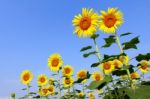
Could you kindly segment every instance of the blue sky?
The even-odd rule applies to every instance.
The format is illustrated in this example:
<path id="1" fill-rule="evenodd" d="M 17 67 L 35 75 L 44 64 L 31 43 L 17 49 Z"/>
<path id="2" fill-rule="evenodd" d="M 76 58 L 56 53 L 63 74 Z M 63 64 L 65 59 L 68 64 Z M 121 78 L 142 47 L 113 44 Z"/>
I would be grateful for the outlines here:
<path id="1" fill-rule="evenodd" d="M 36 86 L 36 79 L 37 75 L 41 73 L 46 73 L 49 77 L 51 74 L 47 66 L 47 60 L 50 55 L 55 52 L 59 52 L 62 56 L 65 63 L 72 65 L 75 69 L 77 71 L 82 68 L 85 69 L 90 69 L 91 63 L 96 61 L 96 57 L 92 56 L 87 59 L 83 58 L 80 52 L 80 48 L 87 45 L 93 45 L 92 41 L 88 39 L 80 39 L 73 35 L 73 31 L 72 20 L 75 15 L 81 12 L 82 7 L 90 8 L 94 8 L 98 13 L 101 10 L 105 10 L 109 7 L 116 7 L 120 9 L 124 14 L 125 23 L 119 28 L 119 33 L 132 32 L 133 34 L 129 37 L 140 36 L 141 42 L 138 46 L 140 50 L 133 50 L 127 51 L 130 57 L 133 57 L 140 53 L 145 53 L 150 51 L 150 47 L 148 43 L 150 35 L 149 32 L 150 15 L 149 11 L 150 9 L 149 5 L 150 1 L 148 0 L 0 0 L 0 61 L 0 80 L 0 96 L 7 96 L 14 92 L 18 94 L 25 94 L 20 90 L 25 87 L 20 83 L 19 78 L 22 71 L 26 69 L 30 69 L 33 73 L 35 75 L 32 84 L 34 86 Z M 103 55 L 104 53 L 111 54 L 109 53 L 115 54 L 120 53 L 115 44 L 111 48 L 107 49 L 101 49 Z M 107 37 L 108 35 L 101 33 L 98 43 L 100 45 L 104 45 L 103 37 Z M 120 41 L 125 41 L 129 40 L 129 38 L 125 37 Z M 35 88 L 31 89 L 34 90 Z"/>

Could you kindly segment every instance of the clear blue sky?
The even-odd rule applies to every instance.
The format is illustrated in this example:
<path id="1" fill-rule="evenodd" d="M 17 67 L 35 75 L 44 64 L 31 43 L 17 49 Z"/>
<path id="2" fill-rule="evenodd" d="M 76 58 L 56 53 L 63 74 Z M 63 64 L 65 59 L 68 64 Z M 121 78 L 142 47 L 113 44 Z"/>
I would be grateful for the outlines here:
<path id="1" fill-rule="evenodd" d="M 128 51 L 130 57 L 134 57 L 137 53 L 145 53 L 150 51 L 149 39 L 150 37 L 149 31 L 150 25 L 150 0 L 0 0 L 0 61 L 0 96 L 8 96 L 11 92 L 15 92 L 18 94 L 24 94 L 20 89 L 25 87 L 20 83 L 19 79 L 20 77 L 20 73 L 25 69 L 30 69 L 35 76 L 34 80 L 32 83 L 33 86 L 36 86 L 36 79 L 37 75 L 41 73 L 46 73 L 49 77 L 51 73 L 47 66 L 47 60 L 50 55 L 55 52 L 59 52 L 62 56 L 65 63 L 74 66 L 76 72 L 77 71 L 82 68 L 86 69 L 90 69 L 91 63 L 96 61 L 96 57 L 92 56 L 87 59 L 84 59 L 79 51 L 81 47 L 94 43 L 88 39 L 78 39 L 73 33 L 73 27 L 71 22 L 74 16 L 75 15 L 81 12 L 82 7 L 90 8 L 94 8 L 98 13 L 101 9 L 105 10 L 109 7 L 116 7 L 120 9 L 124 14 L 125 23 L 119 29 L 119 33 L 131 32 L 134 33 L 131 37 L 135 36 L 140 35 L 141 42 L 139 45 L 139 51 L 133 50 Z M 108 53 L 116 54 L 120 52 L 117 48 L 115 44 L 111 49 L 103 49 L 101 50 L 103 54 L 105 53 L 110 54 Z M 108 35 L 102 33 L 98 42 L 100 45 L 104 44 L 102 38 L 108 36 Z M 125 36 L 124 41 L 129 40 Z"/>

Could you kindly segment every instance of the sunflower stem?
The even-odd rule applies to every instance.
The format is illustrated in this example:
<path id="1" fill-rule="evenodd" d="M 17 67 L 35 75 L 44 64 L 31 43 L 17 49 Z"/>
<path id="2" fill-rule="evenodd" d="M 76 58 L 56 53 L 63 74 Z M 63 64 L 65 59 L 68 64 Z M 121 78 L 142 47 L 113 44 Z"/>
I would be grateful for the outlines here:
<path id="1" fill-rule="evenodd" d="M 60 79 L 59 70 L 58 72 L 58 91 L 59 89 L 58 94 L 58 99 L 60 99 L 61 95 L 60 83 Z"/>
<path id="2" fill-rule="evenodd" d="M 116 42 L 120 50 L 120 52 L 121 54 L 125 52 L 124 51 L 121 44 L 120 39 L 117 32 L 115 32 L 116 40 Z M 129 69 L 126 70 L 128 77 L 128 78 L 130 81 L 131 84 L 132 82 Z"/>
<path id="3" fill-rule="evenodd" d="M 27 86 L 27 99 L 29 99 L 29 83 Z"/>

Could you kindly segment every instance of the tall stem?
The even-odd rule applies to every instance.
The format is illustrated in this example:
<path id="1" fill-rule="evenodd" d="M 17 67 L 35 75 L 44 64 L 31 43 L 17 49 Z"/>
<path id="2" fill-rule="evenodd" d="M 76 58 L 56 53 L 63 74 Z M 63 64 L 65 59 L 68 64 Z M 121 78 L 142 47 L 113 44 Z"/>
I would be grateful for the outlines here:
<path id="1" fill-rule="evenodd" d="M 58 99 L 60 99 L 61 95 L 60 83 L 60 79 L 59 70 L 58 73 Z"/>
<path id="2" fill-rule="evenodd" d="M 29 99 L 29 83 L 27 86 L 27 99 Z"/>
<path id="3" fill-rule="evenodd" d="M 94 40 L 95 49 L 97 53 L 98 54 L 96 54 L 99 60 L 100 63 L 101 59 L 101 56 L 98 46 L 96 42 L 96 39 L 92 39 Z"/>

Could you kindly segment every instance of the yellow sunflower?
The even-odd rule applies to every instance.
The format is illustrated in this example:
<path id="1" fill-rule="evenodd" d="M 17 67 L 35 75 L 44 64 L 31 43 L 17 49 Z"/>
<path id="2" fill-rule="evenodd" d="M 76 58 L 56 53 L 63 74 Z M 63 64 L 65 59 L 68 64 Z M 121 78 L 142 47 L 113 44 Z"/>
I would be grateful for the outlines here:
<path id="1" fill-rule="evenodd" d="M 67 77 L 72 76 L 73 72 L 73 68 L 69 65 L 67 65 L 63 67 L 62 70 L 62 74 Z"/>
<path id="2" fill-rule="evenodd" d="M 51 71 L 56 72 L 58 72 L 59 71 L 61 66 L 62 66 L 63 62 L 60 54 L 56 53 L 52 54 L 48 59 L 48 65 Z"/>
<path id="3" fill-rule="evenodd" d="M 122 63 L 123 64 L 127 65 L 129 62 L 129 57 L 124 55 L 123 55 L 119 57 L 119 59 Z"/>
<path id="4" fill-rule="evenodd" d="M 64 87 L 71 87 L 73 85 L 74 81 L 72 77 L 64 77 L 63 79 L 63 83 Z"/>
<path id="5" fill-rule="evenodd" d="M 149 67 L 150 63 L 147 61 L 146 60 L 142 60 L 140 63 L 140 71 L 143 73 L 147 73 L 148 72 L 150 68 Z"/>
<path id="6" fill-rule="evenodd" d="M 99 81 L 103 80 L 103 78 L 102 74 L 97 71 L 95 71 L 92 75 L 93 82 L 94 81 Z"/>
<path id="7" fill-rule="evenodd" d="M 73 21 L 72 19 L 73 26 L 75 26 L 74 34 L 75 33 L 76 33 L 78 37 L 91 37 L 94 33 L 95 35 L 96 30 L 98 26 L 99 20 L 98 21 L 99 17 L 98 14 L 93 11 L 93 9 L 90 9 L 82 8 L 82 14 L 80 14 L 74 17 Z"/>
<path id="8" fill-rule="evenodd" d="M 88 74 L 87 70 L 85 70 L 81 69 L 81 70 L 77 72 L 77 78 L 79 79 L 83 79 L 87 78 L 87 72 Z"/>
<path id="9" fill-rule="evenodd" d="M 39 75 L 37 80 L 38 84 L 38 85 L 43 86 L 47 84 L 48 83 L 48 79 L 46 75 L 44 74 L 40 74 L 42 75 Z"/>
<path id="10" fill-rule="evenodd" d="M 114 69 L 115 68 L 113 62 L 114 61 L 107 61 L 109 62 L 105 62 L 100 65 L 100 66 L 106 75 L 110 74 Z"/>
<path id="11" fill-rule="evenodd" d="M 55 86 L 53 85 L 49 85 L 47 89 L 48 89 L 48 92 L 50 95 L 54 94 L 55 90 Z"/>
<path id="12" fill-rule="evenodd" d="M 121 61 L 117 59 L 116 59 L 112 61 L 114 62 L 113 63 L 115 67 L 115 69 L 120 69 L 123 65 Z"/>
<path id="13" fill-rule="evenodd" d="M 25 85 L 29 85 L 33 78 L 33 74 L 28 70 L 24 70 L 21 74 L 20 78 L 21 82 Z"/>
<path id="14" fill-rule="evenodd" d="M 48 96 L 49 94 L 49 92 L 47 88 L 45 87 L 44 87 L 40 89 L 38 93 L 39 93 L 40 96 Z"/>
<path id="15" fill-rule="evenodd" d="M 94 92 L 90 92 L 88 93 L 89 99 L 95 99 Z"/>
<path id="16" fill-rule="evenodd" d="M 108 10 L 106 11 L 101 10 L 103 11 L 101 11 L 100 20 L 101 18 L 100 22 L 99 29 L 105 32 L 106 33 L 115 33 L 117 28 L 120 26 L 121 26 L 121 25 L 123 22 L 123 13 L 121 12 L 116 8 L 108 8 Z"/>
<path id="17" fill-rule="evenodd" d="M 81 98 L 85 96 L 85 93 L 84 92 L 80 92 L 76 95 L 80 98 Z"/>
<path id="18" fill-rule="evenodd" d="M 129 75 L 131 75 L 131 79 L 134 80 L 138 79 L 139 78 L 139 74 L 136 72 L 134 72 Z"/>
<path id="19" fill-rule="evenodd" d="M 54 79 L 55 78 L 51 77 L 49 79 L 49 84 L 52 85 L 54 84 Z"/>

